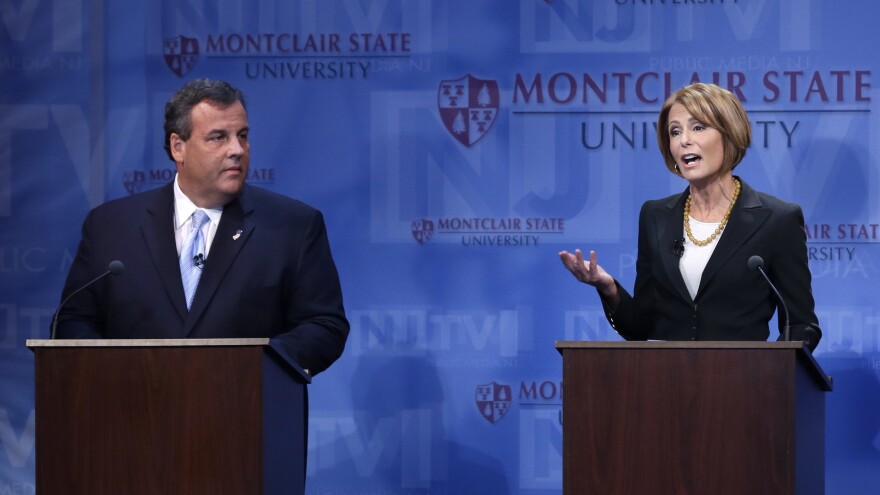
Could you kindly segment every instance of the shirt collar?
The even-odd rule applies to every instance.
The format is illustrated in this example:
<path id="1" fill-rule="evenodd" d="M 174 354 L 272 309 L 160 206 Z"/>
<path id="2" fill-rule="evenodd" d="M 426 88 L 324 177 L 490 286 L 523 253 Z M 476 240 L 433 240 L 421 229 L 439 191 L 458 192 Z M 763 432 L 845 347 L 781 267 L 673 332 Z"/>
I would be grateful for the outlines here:
<path id="1" fill-rule="evenodd" d="M 188 221 L 195 210 L 199 209 L 182 191 L 179 186 L 178 176 L 176 173 L 174 183 L 175 215 L 175 229 L 178 230 Z M 222 208 L 218 209 L 210 209 L 200 208 L 207 214 L 210 219 L 212 224 L 218 225 L 222 214 Z"/>

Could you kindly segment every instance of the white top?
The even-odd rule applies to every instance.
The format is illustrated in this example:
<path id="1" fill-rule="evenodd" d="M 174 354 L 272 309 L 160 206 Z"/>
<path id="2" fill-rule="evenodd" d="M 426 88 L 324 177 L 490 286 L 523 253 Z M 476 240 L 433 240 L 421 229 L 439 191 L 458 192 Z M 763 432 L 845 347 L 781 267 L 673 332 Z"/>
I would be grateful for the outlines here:
<path id="1" fill-rule="evenodd" d="M 181 190 L 178 183 L 178 178 L 176 174 L 174 184 L 175 212 L 174 223 L 176 247 L 179 257 L 184 241 L 191 235 L 192 227 L 192 215 L 196 209 L 199 209 Z M 209 219 L 202 227 L 205 238 L 205 258 L 207 258 L 221 218 L 223 209 L 207 209 L 201 208 L 208 215 Z"/>
<path id="2" fill-rule="evenodd" d="M 682 276 L 691 298 L 695 299 L 700 283 L 703 272 L 724 231 L 715 238 L 710 244 L 701 247 L 692 243 L 683 228 L 684 244 L 684 253 L 680 259 L 679 266 Z M 708 223 L 701 222 L 690 216 L 689 223 L 694 237 L 699 240 L 704 240 L 710 237 L 720 224 L 720 222 Z"/>

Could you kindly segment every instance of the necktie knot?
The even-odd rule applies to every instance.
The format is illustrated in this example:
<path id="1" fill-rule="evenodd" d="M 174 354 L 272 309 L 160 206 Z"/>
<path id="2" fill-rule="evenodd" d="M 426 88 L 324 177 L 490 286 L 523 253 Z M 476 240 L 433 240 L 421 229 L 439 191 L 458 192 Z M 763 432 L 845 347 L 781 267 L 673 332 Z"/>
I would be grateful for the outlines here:
<path id="1" fill-rule="evenodd" d="M 193 235 L 195 235 L 197 230 L 201 230 L 202 226 L 209 220 L 207 213 L 202 210 L 198 209 L 192 213 L 192 219 Z"/>

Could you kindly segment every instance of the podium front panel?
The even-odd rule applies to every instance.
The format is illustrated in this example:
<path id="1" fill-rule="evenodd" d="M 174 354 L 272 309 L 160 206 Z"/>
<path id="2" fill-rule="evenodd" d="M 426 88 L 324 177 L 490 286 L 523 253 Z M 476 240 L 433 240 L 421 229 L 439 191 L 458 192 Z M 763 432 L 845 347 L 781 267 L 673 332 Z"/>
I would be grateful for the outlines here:
<path id="1" fill-rule="evenodd" d="M 568 494 L 663 494 L 763 495 L 824 493 L 823 466 L 808 468 L 822 453 L 805 447 L 824 422 L 824 397 L 809 374 L 800 369 L 796 354 L 799 350 L 769 345 L 703 347 L 630 343 L 625 345 L 561 348 L 563 355 L 563 493 Z M 798 391 L 799 387 L 812 389 L 813 396 Z M 802 449 L 800 462 L 795 453 Z"/>
<path id="2" fill-rule="evenodd" d="M 261 339 L 254 343 L 218 340 L 210 342 L 143 341 L 68 342 L 34 343 L 35 362 L 37 426 L 36 479 L 39 493 L 46 495 L 150 494 L 165 493 L 256 494 L 303 493 L 306 448 L 305 415 L 305 386 L 300 375 Z"/>

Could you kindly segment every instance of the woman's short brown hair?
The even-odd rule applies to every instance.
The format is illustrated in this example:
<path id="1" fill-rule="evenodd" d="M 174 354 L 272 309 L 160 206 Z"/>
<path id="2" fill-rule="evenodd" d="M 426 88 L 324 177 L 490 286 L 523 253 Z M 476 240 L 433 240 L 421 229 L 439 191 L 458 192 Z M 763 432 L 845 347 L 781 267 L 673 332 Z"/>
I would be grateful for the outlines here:
<path id="1" fill-rule="evenodd" d="M 696 119 L 705 125 L 715 129 L 722 134 L 724 143 L 724 156 L 722 166 L 725 171 L 732 171 L 744 157 L 751 140 L 751 130 L 749 120 L 739 100 L 729 91 L 714 84 L 694 83 L 680 89 L 671 95 L 662 106 L 658 119 L 657 132 L 658 143 L 667 168 L 676 175 L 681 175 L 677 168 L 675 160 L 670 151 L 670 137 L 668 127 L 668 116 L 673 105 L 680 104 Z"/>

